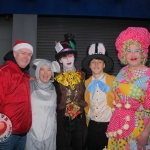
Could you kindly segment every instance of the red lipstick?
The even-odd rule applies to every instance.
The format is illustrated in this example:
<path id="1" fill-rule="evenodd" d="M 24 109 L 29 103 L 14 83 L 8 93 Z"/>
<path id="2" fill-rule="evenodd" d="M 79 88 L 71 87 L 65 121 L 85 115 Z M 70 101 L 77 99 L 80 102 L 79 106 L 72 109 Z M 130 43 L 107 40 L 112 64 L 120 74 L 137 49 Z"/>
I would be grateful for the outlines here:
<path id="1" fill-rule="evenodd" d="M 137 58 L 131 58 L 132 62 L 133 61 L 137 60 Z"/>

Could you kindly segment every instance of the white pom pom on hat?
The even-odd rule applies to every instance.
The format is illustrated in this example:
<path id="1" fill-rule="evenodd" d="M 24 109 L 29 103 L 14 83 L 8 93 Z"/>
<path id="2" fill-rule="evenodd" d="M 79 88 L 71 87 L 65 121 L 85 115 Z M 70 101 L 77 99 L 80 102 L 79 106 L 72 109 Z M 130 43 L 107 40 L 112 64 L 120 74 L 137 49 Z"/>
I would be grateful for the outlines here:
<path id="1" fill-rule="evenodd" d="M 33 54 L 33 49 L 32 45 L 25 41 L 21 40 L 16 40 L 15 45 L 14 43 L 13 51 L 17 51 L 23 48 L 25 48 L 30 49 Z"/>

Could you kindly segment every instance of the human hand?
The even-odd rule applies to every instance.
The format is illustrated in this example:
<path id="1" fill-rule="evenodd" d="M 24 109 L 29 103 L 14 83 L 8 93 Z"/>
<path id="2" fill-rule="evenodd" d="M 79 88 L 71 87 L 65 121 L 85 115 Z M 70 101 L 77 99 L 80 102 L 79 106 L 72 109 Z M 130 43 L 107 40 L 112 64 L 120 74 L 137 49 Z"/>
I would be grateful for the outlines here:
<path id="1" fill-rule="evenodd" d="M 146 146 L 148 143 L 148 139 L 149 133 L 145 131 L 144 131 L 135 139 L 137 140 L 137 144 L 138 150 L 146 150 Z"/>
<path id="2" fill-rule="evenodd" d="M 36 77 L 31 77 L 30 76 L 29 81 L 32 81 L 36 79 Z"/>

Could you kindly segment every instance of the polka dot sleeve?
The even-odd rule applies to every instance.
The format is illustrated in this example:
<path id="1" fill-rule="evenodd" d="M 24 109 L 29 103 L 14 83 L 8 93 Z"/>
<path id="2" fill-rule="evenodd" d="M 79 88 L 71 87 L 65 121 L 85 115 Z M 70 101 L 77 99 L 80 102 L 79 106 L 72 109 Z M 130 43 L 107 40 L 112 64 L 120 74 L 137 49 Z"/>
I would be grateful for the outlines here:
<path id="1" fill-rule="evenodd" d="M 149 82 L 147 90 L 145 94 L 145 101 L 143 103 L 144 108 L 149 109 L 150 111 L 150 82 Z"/>

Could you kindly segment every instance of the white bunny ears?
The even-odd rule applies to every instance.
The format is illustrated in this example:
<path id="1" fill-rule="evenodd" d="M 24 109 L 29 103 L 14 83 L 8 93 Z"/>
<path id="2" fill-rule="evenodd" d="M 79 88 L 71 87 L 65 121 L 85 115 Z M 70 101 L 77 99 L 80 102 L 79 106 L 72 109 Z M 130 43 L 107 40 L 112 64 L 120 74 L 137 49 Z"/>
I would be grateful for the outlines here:
<path id="1" fill-rule="evenodd" d="M 33 62 L 34 65 L 37 66 L 41 64 L 41 65 L 44 64 L 42 65 L 47 64 L 49 64 L 52 71 L 55 72 L 59 73 L 60 71 L 60 66 L 58 62 L 56 61 L 51 62 L 51 61 L 44 59 L 35 59 Z"/>
<path id="2" fill-rule="evenodd" d="M 91 44 L 89 48 L 88 53 L 90 55 L 98 54 L 102 54 L 105 55 L 106 51 L 105 47 L 104 47 L 103 43 L 97 43 L 97 46 L 94 42 L 94 44 Z"/>

